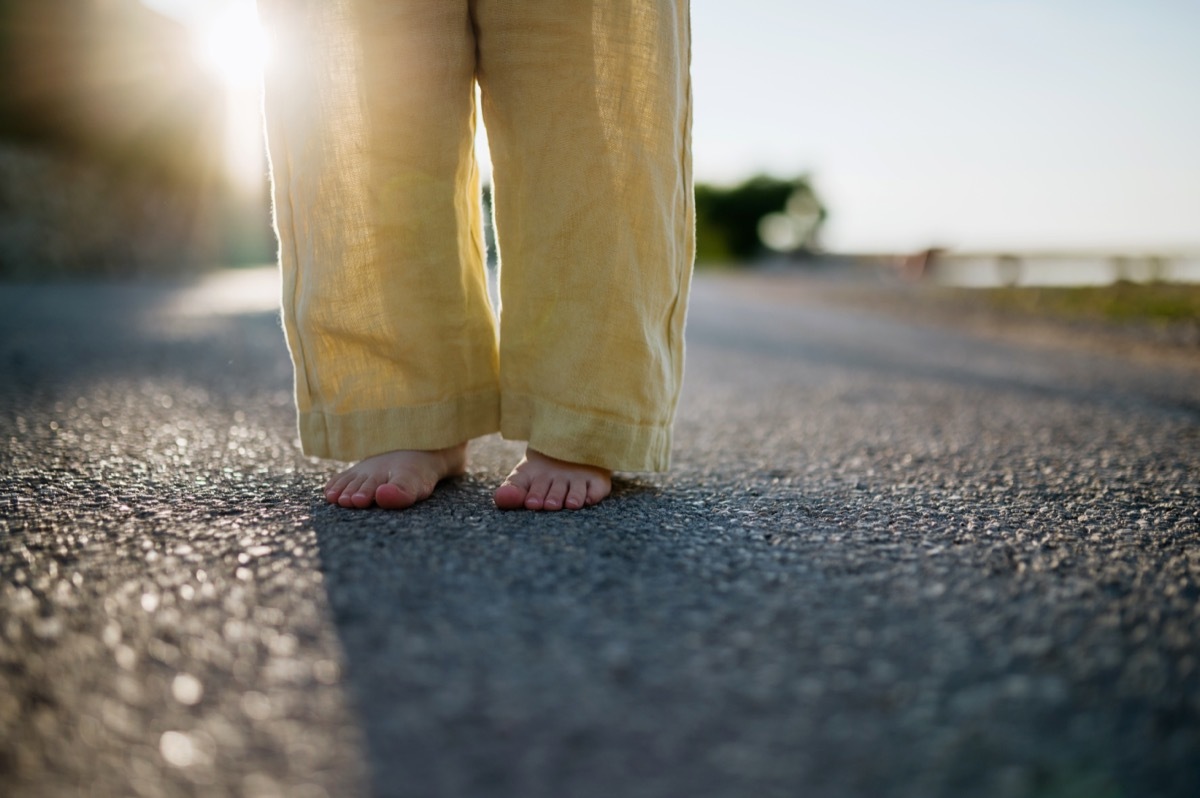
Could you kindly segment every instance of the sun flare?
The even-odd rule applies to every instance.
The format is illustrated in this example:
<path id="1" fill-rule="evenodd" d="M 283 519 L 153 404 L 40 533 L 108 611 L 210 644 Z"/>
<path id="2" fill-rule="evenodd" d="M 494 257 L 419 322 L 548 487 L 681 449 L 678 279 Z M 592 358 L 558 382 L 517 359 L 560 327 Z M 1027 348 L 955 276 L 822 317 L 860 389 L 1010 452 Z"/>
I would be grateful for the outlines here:
<path id="1" fill-rule="evenodd" d="M 263 189 L 265 166 L 261 113 L 261 82 L 269 53 L 268 38 L 259 21 L 254 0 L 226 0 L 221 4 L 212 3 L 208 12 L 193 23 L 196 34 L 195 55 L 200 64 L 224 85 L 225 105 L 225 133 L 223 142 L 226 175 L 239 192 L 248 197 L 258 196 Z"/>
<path id="2" fill-rule="evenodd" d="M 269 54 L 268 39 L 259 21 L 253 0 L 234 0 L 204 25 L 197 40 L 197 55 L 203 65 L 230 86 L 250 86 L 259 82 Z"/>

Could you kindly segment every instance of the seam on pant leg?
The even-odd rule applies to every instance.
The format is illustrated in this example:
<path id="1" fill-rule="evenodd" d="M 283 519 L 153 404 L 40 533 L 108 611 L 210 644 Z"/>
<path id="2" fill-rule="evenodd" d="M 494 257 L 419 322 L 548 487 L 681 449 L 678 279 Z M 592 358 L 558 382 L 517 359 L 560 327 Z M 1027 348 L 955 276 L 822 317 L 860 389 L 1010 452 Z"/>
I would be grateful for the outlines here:
<path id="1" fill-rule="evenodd" d="M 676 223 L 676 246 L 682 249 L 678 254 L 677 290 L 668 319 L 668 349 L 672 358 L 672 371 L 675 382 L 670 400 L 670 418 L 674 416 L 682 388 L 685 352 L 684 330 L 688 295 L 690 291 L 691 271 L 694 267 L 695 226 L 691 144 L 693 119 L 693 104 L 691 66 L 691 0 L 678 0 L 682 7 L 680 15 L 682 101 L 680 128 L 681 142 L 679 168 L 684 215 Z"/>
<path id="2" fill-rule="evenodd" d="M 293 189 L 290 179 L 286 196 L 289 207 L 289 216 L 292 221 L 290 237 L 293 261 L 291 294 L 288 298 L 291 310 L 291 324 L 296 352 L 293 359 L 296 368 L 295 381 L 295 390 L 298 394 L 303 391 L 303 407 L 311 408 L 313 392 L 311 376 L 312 370 L 304 341 L 304 336 L 299 319 L 299 307 L 303 289 L 302 284 L 303 270 L 299 261 L 299 251 L 298 232 L 295 225 L 294 204 L 292 196 Z M 288 153 L 290 162 L 290 149 Z"/>
<path id="3" fill-rule="evenodd" d="M 273 157 L 268 160 L 273 182 L 273 195 L 275 202 L 275 231 L 279 246 L 279 265 L 281 277 L 281 312 L 294 370 L 293 391 L 298 408 L 306 410 L 312 406 L 312 390 L 309 364 L 298 318 L 299 297 L 301 290 L 301 272 L 299 240 L 295 211 L 292 148 L 288 136 L 277 125 L 270 138 L 277 142 L 278 154 L 283 157 L 282 169 L 278 168 Z"/>

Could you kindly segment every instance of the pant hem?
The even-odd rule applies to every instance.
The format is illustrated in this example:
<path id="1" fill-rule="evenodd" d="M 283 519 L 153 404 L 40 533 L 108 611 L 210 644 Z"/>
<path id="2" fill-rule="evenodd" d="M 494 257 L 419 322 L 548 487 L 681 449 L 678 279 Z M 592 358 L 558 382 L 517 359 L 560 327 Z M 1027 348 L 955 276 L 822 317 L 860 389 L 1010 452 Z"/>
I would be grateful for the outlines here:
<path id="1" fill-rule="evenodd" d="M 425 406 L 363 410 L 341 414 L 307 411 L 299 414 L 299 431 L 303 451 L 307 455 L 346 461 L 358 460 L 385 452 L 404 449 L 433 450 L 444 448 L 499 431 L 499 397 L 495 391 L 489 390 L 456 398 L 443 402 Z"/>
<path id="2" fill-rule="evenodd" d="M 660 472 L 669 470 L 672 435 L 671 422 L 648 424 L 630 423 L 554 404 L 536 397 L 506 393 L 501 398 L 501 434 L 506 439 L 527 441 L 530 448 L 558 459 L 605 468 L 615 471 Z"/>

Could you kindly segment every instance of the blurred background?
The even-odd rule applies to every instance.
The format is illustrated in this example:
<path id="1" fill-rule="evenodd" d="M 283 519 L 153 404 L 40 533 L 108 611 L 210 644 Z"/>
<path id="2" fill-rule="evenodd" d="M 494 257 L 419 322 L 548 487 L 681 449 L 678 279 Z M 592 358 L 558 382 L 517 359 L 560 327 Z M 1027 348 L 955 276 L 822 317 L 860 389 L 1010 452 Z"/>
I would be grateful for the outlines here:
<path id="1" fill-rule="evenodd" d="M 1101 282 L 1124 279 L 1200 282 L 1200 46 L 1200 4 L 1190 0 L 974 0 L 843 0 L 829 2 L 694 0 L 693 15 L 698 248 L 701 265 L 804 264 L 818 254 L 844 254 L 892 264 L 909 276 L 932 275 L 960 284 Z M 220 266 L 271 262 L 274 256 L 259 109 L 258 73 L 269 50 L 249 0 L 0 0 L 0 277 L 25 279 L 68 275 L 173 274 Z"/>
<path id="2" fill-rule="evenodd" d="M 253 4 L 199 3 L 193 15 L 170 16 L 134 0 L 0 0 L 0 235 L 0 275 L 27 278 L 68 275 L 180 273 L 221 264 L 269 261 L 272 255 L 261 136 L 255 100 L 259 92 L 255 66 L 237 43 L 254 31 L 233 17 L 253 18 Z"/>

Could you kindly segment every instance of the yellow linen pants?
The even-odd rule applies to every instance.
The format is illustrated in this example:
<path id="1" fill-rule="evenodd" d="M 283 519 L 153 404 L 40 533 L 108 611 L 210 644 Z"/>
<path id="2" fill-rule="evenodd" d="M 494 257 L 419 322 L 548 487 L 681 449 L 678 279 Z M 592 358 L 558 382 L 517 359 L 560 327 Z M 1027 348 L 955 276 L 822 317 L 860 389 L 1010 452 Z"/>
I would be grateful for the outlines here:
<path id="1" fill-rule="evenodd" d="M 496 431 L 553 457 L 618 470 L 665 470 L 669 461 L 672 421 L 682 381 L 684 319 L 694 248 L 690 137 L 691 113 L 689 8 L 687 0 L 258 0 L 275 49 L 265 84 L 265 112 L 283 285 L 283 323 L 293 361 L 301 441 L 305 453 L 351 461 L 393 449 L 438 449 Z M 476 82 L 493 159 L 494 213 L 501 259 L 499 333 L 486 290 L 479 173 L 474 153 Z"/>

